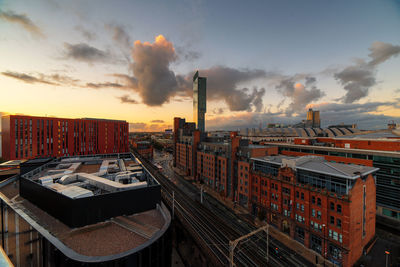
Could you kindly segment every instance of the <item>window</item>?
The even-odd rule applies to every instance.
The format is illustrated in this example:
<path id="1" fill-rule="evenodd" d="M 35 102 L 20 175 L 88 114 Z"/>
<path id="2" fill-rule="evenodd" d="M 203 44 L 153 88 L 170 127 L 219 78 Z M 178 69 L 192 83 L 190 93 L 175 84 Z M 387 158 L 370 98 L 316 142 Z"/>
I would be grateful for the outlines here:
<path id="1" fill-rule="evenodd" d="M 342 243 L 342 234 L 339 234 L 339 242 Z"/>
<path id="2" fill-rule="evenodd" d="M 312 196 L 312 204 L 315 204 L 315 196 Z"/>
<path id="3" fill-rule="evenodd" d="M 299 198 L 299 191 L 296 191 L 296 198 Z"/>
<path id="4" fill-rule="evenodd" d="M 331 211 L 334 211 L 335 210 L 334 206 L 335 207 L 334 203 L 332 202 L 330 202 L 330 207 Z"/>
<path id="5" fill-rule="evenodd" d="M 342 208 L 340 204 L 338 204 L 337 207 L 337 212 L 340 213 L 342 212 Z"/>
<path id="6" fill-rule="evenodd" d="M 305 205 L 301 204 L 301 211 L 304 211 L 304 206 Z"/>
<path id="7" fill-rule="evenodd" d="M 301 199 L 304 200 L 304 193 L 301 193 Z"/>
<path id="8" fill-rule="evenodd" d="M 300 210 L 298 209 L 300 209 L 300 204 L 298 203 L 296 203 L 296 209 Z"/>
<path id="9" fill-rule="evenodd" d="M 312 209 L 312 217 L 316 217 L 315 216 L 316 212 L 315 214 L 315 209 Z"/>
<path id="10" fill-rule="evenodd" d="M 317 200 L 317 205 L 320 206 L 321 206 L 321 199 L 319 197 Z"/>
<path id="11" fill-rule="evenodd" d="M 282 187 L 282 192 L 286 194 L 290 195 L 290 189 L 285 187 Z"/>
<path id="12" fill-rule="evenodd" d="M 333 224 L 334 226 L 335 222 L 335 218 L 332 216 L 330 216 L 330 224 Z"/>
<path id="13" fill-rule="evenodd" d="M 322 211 L 317 211 L 317 218 L 320 219 L 321 219 L 321 215 L 322 217 L 321 212 Z"/>
<path id="14" fill-rule="evenodd" d="M 338 233 L 334 231 L 333 230 L 333 234 L 332 238 L 337 241 L 338 241 Z"/>
<path id="15" fill-rule="evenodd" d="M 337 219 L 337 227 L 340 228 L 341 228 L 341 219 Z"/>

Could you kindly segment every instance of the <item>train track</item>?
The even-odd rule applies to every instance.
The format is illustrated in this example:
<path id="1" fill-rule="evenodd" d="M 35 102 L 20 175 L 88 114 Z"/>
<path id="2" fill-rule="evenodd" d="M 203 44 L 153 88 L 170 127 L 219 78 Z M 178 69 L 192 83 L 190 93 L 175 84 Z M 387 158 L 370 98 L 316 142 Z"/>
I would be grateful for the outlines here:
<path id="1" fill-rule="evenodd" d="M 157 180 L 161 184 L 163 200 L 172 208 L 172 192 L 174 192 L 174 198 L 175 214 L 189 226 L 195 232 L 197 237 L 221 265 L 229 265 L 229 241 L 237 239 L 239 237 L 252 231 L 250 227 L 232 216 L 230 212 L 227 213 L 222 210 L 214 209 L 214 213 L 198 201 L 191 198 L 178 186 L 172 182 L 166 177 L 149 161 L 141 157 L 138 153 L 134 151 L 135 156 L 139 159 L 144 166 Z M 269 253 L 270 257 L 267 261 L 266 247 L 267 249 L 266 236 L 261 233 L 239 244 L 235 250 L 234 257 L 234 263 L 238 266 L 306 266 L 300 262 L 293 261 L 290 253 L 285 255 L 281 249 L 278 255 L 275 249 L 279 245 L 276 240 L 270 243 Z"/>

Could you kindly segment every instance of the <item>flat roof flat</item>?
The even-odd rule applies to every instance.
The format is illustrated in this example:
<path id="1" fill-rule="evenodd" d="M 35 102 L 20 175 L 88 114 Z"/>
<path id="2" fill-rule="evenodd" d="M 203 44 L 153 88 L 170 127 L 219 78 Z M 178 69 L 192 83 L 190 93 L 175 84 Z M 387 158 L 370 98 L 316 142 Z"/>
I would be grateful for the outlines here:
<path id="1" fill-rule="evenodd" d="M 282 143 L 276 142 L 272 143 L 268 142 L 267 144 L 284 147 L 289 147 L 303 149 L 325 150 L 327 151 L 338 152 L 352 153 L 359 154 L 371 155 L 384 156 L 389 157 L 400 158 L 400 154 L 399 152 L 391 151 L 373 150 L 361 149 L 341 148 L 333 147 L 321 146 L 303 145 L 299 145 L 286 143 Z"/>
<path id="2" fill-rule="evenodd" d="M 379 170 L 379 168 L 370 167 L 366 166 L 351 164 L 347 164 L 331 162 L 325 160 L 324 157 L 316 156 L 308 156 L 296 157 L 281 155 L 276 156 L 271 156 L 252 158 L 253 160 L 258 161 L 262 161 L 278 165 L 282 167 L 288 166 L 292 166 L 298 169 L 334 176 L 340 177 L 348 179 L 356 179 L 361 176 L 365 176 L 371 173 L 373 173 Z"/>
<path id="3" fill-rule="evenodd" d="M 82 262 L 103 262 L 121 258 L 141 250 L 152 243 L 165 233 L 169 227 L 171 220 L 169 212 L 165 205 L 161 202 L 154 206 L 155 208 L 129 215 L 121 215 L 106 219 L 100 222 L 90 224 L 80 227 L 71 227 L 20 195 L 20 179 L 12 178 L 12 180 L 6 180 L 0 183 L 0 198 L 37 231 L 69 258 Z M 82 157 L 81 160 L 87 160 L 88 164 L 74 165 L 73 161 L 80 159 L 77 157 L 70 162 L 67 161 L 53 162 L 39 172 L 38 172 L 30 178 L 37 181 L 45 175 L 51 175 L 59 173 L 59 171 L 69 171 L 73 168 L 75 168 L 74 172 L 89 173 L 98 173 L 103 161 L 106 160 L 110 163 L 110 168 L 114 168 L 111 163 L 113 162 L 122 164 L 121 159 L 128 166 L 131 164 L 137 164 L 130 158 L 125 159 L 108 157 L 103 158 L 95 157 Z M 64 185 L 60 183 L 52 183 L 53 186 L 73 188 L 73 186 Z M 96 160 L 100 162 L 95 163 Z M 118 166 L 123 169 L 121 165 Z"/>

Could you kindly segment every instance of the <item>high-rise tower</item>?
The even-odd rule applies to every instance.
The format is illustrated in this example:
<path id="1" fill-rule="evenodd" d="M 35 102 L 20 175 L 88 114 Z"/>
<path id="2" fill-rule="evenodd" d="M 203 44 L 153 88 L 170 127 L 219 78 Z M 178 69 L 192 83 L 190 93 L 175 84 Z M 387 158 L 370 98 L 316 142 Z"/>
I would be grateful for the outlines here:
<path id="1" fill-rule="evenodd" d="M 196 124 L 198 130 L 202 132 L 206 131 L 205 130 L 205 124 L 206 102 L 206 80 L 208 80 L 204 77 L 199 77 L 199 74 L 197 70 L 195 74 L 193 77 L 193 119 Z"/>

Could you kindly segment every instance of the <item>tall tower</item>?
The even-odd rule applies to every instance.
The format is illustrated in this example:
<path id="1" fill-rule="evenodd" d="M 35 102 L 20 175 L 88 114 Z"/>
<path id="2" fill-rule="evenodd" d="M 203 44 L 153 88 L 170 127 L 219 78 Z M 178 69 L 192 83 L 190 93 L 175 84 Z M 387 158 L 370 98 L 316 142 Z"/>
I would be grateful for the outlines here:
<path id="1" fill-rule="evenodd" d="M 206 80 L 208 80 L 204 77 L 199 77 L 199 74 L 197 70 L 195 74 L 193 77 L 193 119 L 196 124 L 198 130 L 202 132 L 206 131 L 205 130 L 205 124 L 206 102 Z"/>

